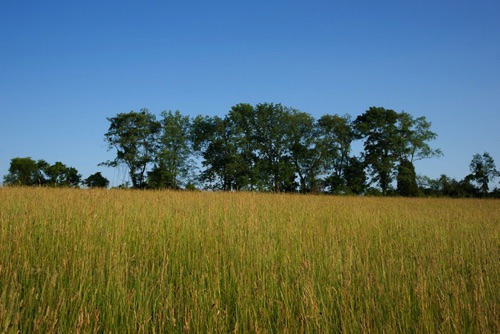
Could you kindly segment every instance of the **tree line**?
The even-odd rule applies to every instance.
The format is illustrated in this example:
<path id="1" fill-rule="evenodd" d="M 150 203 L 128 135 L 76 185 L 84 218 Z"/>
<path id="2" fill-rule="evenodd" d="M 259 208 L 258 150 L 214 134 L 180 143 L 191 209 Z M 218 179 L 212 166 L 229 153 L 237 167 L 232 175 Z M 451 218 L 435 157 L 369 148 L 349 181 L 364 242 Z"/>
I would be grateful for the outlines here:
<path id="1" fill-rule="evenodd" d="M 16 157 L 11 160 L 8 174 L 4 176 L 4 185 L 34 186 L 70 187 L 78 187 L 81 185 L 89 187 L 109 187 L 109 181 L 99 172 L 91 175 L 84 180 L 76 168 L 67 166 L 59 161 L 51 165 L 44 160 L 35 160 L 30 157 Z"/>
<path id="2" fill-rule="evenodd" d="M 490 192 L 489 185 L 499 174 L 489 153 L 475 154 L 470 165 L 471 173 L 459 182 L 444 175 L 436 180 L 417 175 L 414 164 L 417 160 L 442 157 L 442 150 L 432 148 L 429 143 L 437 138 L 425 116 L 415 117 L 410 114 L 380 107 L 371 107 L 355 119 L 348 115 L 324 115 L 317 119 L 307 113 L 280 104 L 266 103 L 254 105 L 241 103 L 233 106 L 225 116 L 187 116 L 178 111 L 162 111 L 159 117 L 145 109 L 118 114 L 108 118 L 109 128 L 104 136 L 109 150 L 115 152 L 115 158 L 99 165 L 113 167 L 125 165 L 128 170 L 132 188 L 171 189 L 192 189 L 196 187 L 214 190 L 354 194 L 371 194 L 413 196 L 419 195 L 465 197 L 498 195 L 498 188 Z M 82 181 L 76 170 L 59 162 L 53 165 L 27 158 L 14 158 L 3 183 L 30 185 L 108 186 L 108 182 L 99 172 Z M 358 141 L 363 143 L 363 151 L 353 155 L 352 145 Z M 22 164 L 30 166 L 30 173 L 22 173 Z"/>

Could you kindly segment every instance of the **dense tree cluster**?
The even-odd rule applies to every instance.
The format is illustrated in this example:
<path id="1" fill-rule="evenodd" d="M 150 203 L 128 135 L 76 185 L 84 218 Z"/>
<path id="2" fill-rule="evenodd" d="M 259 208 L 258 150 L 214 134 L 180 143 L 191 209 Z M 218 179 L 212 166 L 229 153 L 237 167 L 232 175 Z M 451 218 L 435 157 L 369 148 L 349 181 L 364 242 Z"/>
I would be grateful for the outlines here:
<path id="1" fill-rule="evenodd" d="M 127 166 L 132 188 L 173 189 L 194 189 L 195 185 L 205 189 L 231 191 L 239 190 L 256 191 L 349 194 L 371 194 L 411 196 L 420 195 L 466 197 L 490 196 L 499 193 L 497 188 L 490 192 L 489 185 L 499 174 L 489 153 L 475 155 L 470 165 L 471 173 L 460 182 L 443 175 L 437 181 L 416 174 L 414 161 L 442 156 L 442 151 L 430 147 L 429 143 L 437 137 L 424 115 L 416 118 L 409 114 L 379 107 L 371 107 L 354 119 L 349 115 L 324 115 L 317 119 L 306 113 L 280 104 L 264 103 L 253 106 L 249 104 L 236 104 L 223 116 L 198 116 L 191 118 L 178 112 L 164 111 L 158 117 L 146 109 L 124 113 L 108 118 L 109 128 L 105 138 L 108 148 L 116 153 L 115 158 L 100 164 L 108 167 Z M 57 162 L 53 165 L 27 158 L 13 158 L 8 174 L 4 178 L 6 184 L 72 186 L 107 187 L 110 183 L 98 172 L 82 181 L 76 169 Z M 363 151 L 356 155 L 351 150 L 355 141 L 362 141 Z"/>
<path id="2" fill-rule="evenodd" d="M 234 105 L 225 117 L 200 115 L 192 119 L 179 113 L 163 112 L 160 121 L 146 109 L 136 112 L 123 113 L 108 119 L 110 126 L 105 136 L 109 149 L 116 149 L 116 158 L 103 164 L 110 166 L 124 164 L 128 167 L 133 188 L 176 188 L 197 181 L 205 188 L 217 190 L 251 190 L 281 192 L 319 192 L 360 194 L 367 192 L 369 181 L 379 184 L 382 194 L 390 193 L 393 180 L 397 174 L 397 192 L 406 196 L 415 196 L 418 192 L 413 161 L 442 155 L 440 151 L 431 149 L 428 142 L 437 137 L 424 117 L 414 118 L 408 113 L 373 107 L 354 120 L 348 115 L 325 115 L 316 120 L 309 114 L 278 104 L 265 103 L 254 106 L 247 104 Z M 364 140 L 364 153 L 359 156 L 352 155 L 351 145 L 356 140 Z M 201 170 L 196 178 L 189 172 L 194 170 L 194 157 L 201 161 Z"/>
<path id="3" fill-rule="evenodd" d="M 57 162 L 51 165 L 43 160 L 36 161 L 29 157 L 21 158 L 11 158 L 9 173 L 4 176 L 4 184 L 8 185 L 37 186 L 70 187 L 77 187 L 82 184 L 89 187 L 108 187 L 109 181 L 102 176 L 100 172 L 94 174 L 83 180 L 76 168 L 67 166 L 61 162 Z"/>
<path id="4" fill-rule="evenodd" d="M 52 165 L 43 160 L 36 161 L 28 157 L 24 158 L 13 158 L 10 163 L 9 174 L 4 177 L 4 183 L 11 185 L 38 185 L 61 186 L 78 186 L 81 182 L 81 176 L 75 168 L 67 166 L 61 162 L 57 162 Z"/>
<path id="5" fill-rule="evenodd" d="M 489 185 L 495 178 L 500 176 L 500 171 L 497 170 L 493 159 L 486 151 L 482 154 L 475 154 L 470 164 L 470 173 L 461 180 L 457 180 L 449 177 L 443 174 L 438 179 L 434 180 L 424 176 L 418 178 L 419 187 L 423 195 L 432 196 L 465 197 L 500 197 L 500 189 L 496 187 L 490 192 Z"/>

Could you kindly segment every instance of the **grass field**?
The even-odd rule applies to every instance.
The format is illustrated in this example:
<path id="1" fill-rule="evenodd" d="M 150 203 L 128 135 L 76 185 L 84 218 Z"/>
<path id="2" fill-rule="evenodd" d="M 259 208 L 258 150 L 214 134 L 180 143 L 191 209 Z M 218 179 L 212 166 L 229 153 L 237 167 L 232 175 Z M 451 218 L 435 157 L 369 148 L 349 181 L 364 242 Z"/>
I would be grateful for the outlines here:
<path id="1" fill-rule="evenodd" d="M 195 333 L 332 333 L 387 332 L 500 333 L 500 201 L 434 199 L 377 198 L 259 194 L 24 188 L 0 188 L 0 332 L 30 332 Z"/>

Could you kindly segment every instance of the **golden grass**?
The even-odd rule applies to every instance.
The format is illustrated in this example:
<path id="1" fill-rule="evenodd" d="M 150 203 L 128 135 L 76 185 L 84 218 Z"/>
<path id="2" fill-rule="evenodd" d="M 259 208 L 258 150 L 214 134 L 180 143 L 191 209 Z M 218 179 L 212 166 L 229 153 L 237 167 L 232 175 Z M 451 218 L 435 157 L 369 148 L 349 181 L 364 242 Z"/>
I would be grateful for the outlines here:
<path id="1" fill-rule="evenodd" d="M 243 333 L 352 332 L 500 332 L 500 201 L 490 200 L 376 198 L 227 193 L 21 188 L 0 188 L 0 332 L 151 332 L 162 333 L 185 332 Z"/>

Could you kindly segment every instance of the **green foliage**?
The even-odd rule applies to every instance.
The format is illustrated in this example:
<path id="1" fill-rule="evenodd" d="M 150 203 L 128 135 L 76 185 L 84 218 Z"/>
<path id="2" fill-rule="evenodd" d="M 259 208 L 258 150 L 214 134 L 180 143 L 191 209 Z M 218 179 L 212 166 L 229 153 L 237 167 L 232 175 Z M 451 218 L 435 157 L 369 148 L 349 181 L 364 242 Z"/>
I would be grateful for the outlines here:
<path id="1" fill-rule="evenodd" d="M 417 182 L 420 190 L 424 195 L 429 196 L 438 197 L 443 196 L 457 198 L 466 198 L 479 197 L 480 194 L 478 189 L 472 184 L 469 175 L 462 180 L 458 181 L 455 179 L 442 174 L 438 179 L 432 179 L 426 176 L 417 175 Z"/>
<path id="2" fill-rule="evenodd" d="M 355 121 L 355 128 L 359 137 L 364 139 L 364 157 L 365 163 L 369 168 L 374 181 L 378 182 L 384 195 L 387 194 L 395 175 L 397 175 L 398 187 L 398 193 L 416 197 L 417 192 L 416 179 L 413 162 L 418 160 L 442 156 L 441 150 L 431 148 L 428 143 L 438 135 L 430 130 L 431 124 L 424 116 L 416 118 L 405 112 L 398 113 L 392 110 L 378 107 L 371 107 L 363 114 L 357 117 Z"/>
<path id="3" fill-rule="evenodd" d="M 139 112 L 120 113 L 114 117 L 106 118 L 110 123 L 108 131 L 105 135 L 105 139 L 108 145 L 108 150 L 116 149 L 116 157 L 114 160 L 102 163 L 104 165 L 114 167 L 123 162 L 129 169 L 130 178 L 134 188 L 142 188 L 146 187 L 146 173 L 148 165 L 154 162 L 156 150 L 156 138 L 159 132 L 160 124 L 156 121 L 156 117 L 146 109 L 143 109 Z"/>
<path id="4" fill-rule="evenodd" d="M 325 166 L 325 172 L 331 173 L 326 180 L 326 185 L 331 193 L 335 193 L 352 192 L 348 184 L 347 176 L 350 160 L 351 144 L 356 138 L 356 136 L 350 115 L 338 116 L 340 115 L 324 115 L 317 121 L 318 133 L 320 140 L 320 158 Z"/>
<path id="5" fill-rule="evenodd" d="M 386 194 L 393 179 L 397 159 L 399 135 L 397 126 L 398 118 L 398 114 L 393 110 L 380 107 L 370 107 L 365 113 L 357 117 L 354 122 L 358 135 L 364 139 L 364 161 L 369 168 L 374 180 L 378 182 L 382 190 L 382 194 Z"/>
<path id="6" fill-rule="evenodd" d="M 37 162 L 30 157 L 22 158 L 19 157 L 11 159 L 9 170 L 9 174 L 4 176 L 4 183 L 7 185 L 21 185 L 26 186 L 39 185 L 44 182 L 44 177 L 41 171 L 40 164 L 41 166 L 42 161 Z"/>
<path id="7" fill-rule="evenodd" d="M 416 182 L 419 189 L 419 191 L 422 195 L 432 197 L 437 197 L 442 196 L 441 189 L 441 185 L 439 179 L 433 179 L 425 175 L 417 174 L 416 177 Z"/>
<path id="8" fill-rule="evenodd" d="M 11 159 L 11 163 L 9 169 L 9 174 L 3 177 L 6 185 L 14 185 L 31 186 L 35 185 L 64 186 L 77 187 L 81 182 L 81 176 L 76 169 L 77 168 L 67 166 L 61 162 L 57 162 L 52 165 L 43 160 L 36 161 L 29 157 L 24 158 L 15 158 Z"/>
<path id="9" fill-rule="evenodd" d="M 414 119 L 412 115 L 405 112 L 398 113 L 398 127 L 397 131 L 398 135 L 397 146 L 398 161 L 408 161 L 413 164 L 414 161 L 430 158 L 441 157 L 443 154 L 440 149 L 432 149 L 427 142 L 437 139 L 437 134 L 430 130 L 431 123 L 427 121 L 425 115 Z"/>
<path id="10" fill-rule="evenodd" d="M 469 179 L 474 181 L 479 184 L 481 193 L 484 195 L 488 193 L 489 189 L 489 185 L 490 181 L 494 181 L 496 177 L 500 176 L 500 171 L 497 170 L 493 159 L 488 152 L 484 152 L 483 155 L 475 154 L 470 164 L 470 169 L 471 173 L 468 177 Z"/>
<path id="11" fill-rule="evenodd" d="M 151 188 L 156 188 L 179 189 L 184 185 L 184 181 L 189 178 L 194 168 L 194 163 L 191 157 L 192 153 L 189 139 L 191 126 L 189 116 L 182 116 L 180 112 L 165 111 L 161 113 L 160 128 L 155 156 L 155 165 L 150 173 L 148 171 L 148 186 Z"/>
<path id="12" fill-rule="evenodd" d="M 345 187 L 345 192 L 355 194 L 363 194 L 367 186 L 367 179 L 365 171 L 365 165 L 363 161 L 356 157 L 351 157 L 348 161 L 348 165 L 346 166 L 344 171 Z"/>
<path id="13" fill-rule="evenodd" d="M 489 190 L 489 185 L 500 173 L 495 167 L 492 157 L 487 153 L 474 155 L 470 167 L 472 172 L 461 181 L 445 178 L 436 180 L 417 178 L 414 161 L 442 156 L 441 150 L 431 148 L 429 142 L 437 138 L 437 134 L 431 130 L 431 123 L 423 116 L 415 118 L 410 114 L 380 107 L 371 107 L 353 121 L 350 115 L 323 115 L 317 120 L 309 114 L 296 109 L 273 103 L 250 104 L 241 103 L 233 106 L 226 116 L 198 116 L 192 119 L 176 111 L 163 111 L 159 120 L 145 108 L 138 112 L 121 113 L 109 118 L 109 128 L 105 135 L 109 150 L 116 150 L 115 159 L 100 164 L 111 167 L 126 165 L 131 179 L 119 187 L 129 188 L 181 189 L 196 184 L 208 189 L 229 191 L 248 190 L 283 192 L 350 194 L 374 194 L 380 191 L 382 195 L 398 194 L 405 196 L 415 196 L 421 193 L 431 196 L 451 196 L 455 197 L 494 196 Z M 36 161 L 30 158 L 14 158 L 3 182 L 7 185 L 33 185 L 78 186 L 81 178 L 76 169 L 59 162 L 51 165 L 42 160 Z M 83 182 L 89 187 L 109 185 L 95 174 Z M 360 156 L 351 155 L 352 143 L 362 139 L 364 149 Z M 195 176 L 199 163 L 202 170 Z M 375 182 L 380 188 L 370 187 Z"/>
<path id="14" fill-rule="evenodd" d="M 397 182 L 397 191 L 399 195 L 403 196 L 414 197 L 418 195 L 419 191 L 416 179 L 416 174 L 415 169 L 413 163 L 407 160 L 404 160 L 399 163 L 398 169 Z"/>
<path id="15" fill-rule="evenodd" d="M 47 177 L 46 184 L 53 186 L 68 186 L 77 187 L 81 182 L 81 176 L 78 172 L 74 167 L 69 167 L 61 162 L 57 162 L 50 166 L 46 166 L 43 171 Z"/>
<path id="16" fill-rule="evenodd" d="M 255 190 L 259 185 L 258 169 L 256 166 L 258 156 L 255 151 L 255 110 L 253 106 L 245 103 L 241 103 L 232 107 L 227 116 L 227 123 L 231 130 L 230 140 L 234 145 L 236 150 L 232 167 L 228 170 L 233 170 L 235 179 L 235 189 L 240 190 Z"/>
<path id="17" fill-rule="evenodd" d="M 206 184 L 208 188 L 230 191 L 238 187 L 237 181 L 239 157 L 237 153 L 237 148 L 231 138 L 232 127 L 230 122 L 227 117 L 223 119 L 217 116 L 212 117 L 206 116 L 197 116 L 193 121 L 192 129 L 193 147 L 196 151 L 200 152 L 203 159 L 202 164 L 205 168 L 200 175 L 200 180 Z"/>
<path id="18" fill-rule="evenodd" d="M 498 187 L 489 193 L 489 183 L 499 176 L 499 173 L 496 169 L 493 158 L 486 152 L 483 155 L 475 154 L 470 164 L 471 174 L 467 175 L 463 180 L 458 181 L 443 174 L 438 179 L 434 180 L 424 176 L 417 177 L 420 189 L 426 196 L 443 196 L 459 198 L 486 197 L 498 198 Z"/>
<path id="19" fill-rule="evenodd" d="M 367 169 L 372 180 L 379 184 L 384 195 L 388 194 L 395 176 L 402 173 L 396 180 L 407 184 L 398 185 L 400 189 L 406 188 L 411 184 L 411 194 L 415 193 L 415 176 L 405 174 L 405 170 L 414 168 L 413 161 L 442 155 L 441 151 L 431 149 L 428 142 L 436 138 L 436 134 L 430 130 L 430 123 L 424 117 L 414 118 L 407 113 L 373 106 L 353 121 L 349 115 L 324 115 L 317 120 L 307 113 L 280 104 L 266 103 L 254 105 L 243 103 L 233 106 L 225 117 L 200 115 L 192 119 L 178 112 L 162 112 L 160 121 L 146 109 L 109 118 L 110 127 L 105 136 L 109 149 L 116 149 L 117 157 L 103 164 L 113 167 L 123 162 L 129 169 L 133 188 L 161 188 L 180 189 L 187 183 L 194 181 L 195 159 L 201 160 L 201 171 L 197 178 L 206 189 L 231 191 L 236 190 L 254 190 L 278 192 L 326 192 L 342 194 L 362 194 L 367 186 Z M 361 157 L 350 156 L 352 143 L 360 139 L 364 140 L 364 151 Z"/>
<path id="20" fill-rule="evenodd" d="M 225 190 L 261 190 L 278 192 L 283 191 L 292 191 L 296 187 L 295 180 L 295 167 L 292 161 L 292 149 L 291 145 L 293 133 L 299 126 L 294 117 L 299 117 L 299 112 L 279 105 L 269 104 L 259 104 L 254 107 L 247 104 L 240 104 L 233 107 L 227 116 L 223 118 L 217 117 L 199 116 L 194 119 L 192 128 L 193 148 L 200 153 L 203 159 L 202 165 L 206 168 L 202 171 L 200 178 L 209 188 Z M 296 159 L 300 155 L 296 150 Z"/>
<path id="21" fill-rule="evenodd" d="M 83 182 L 84 185 L 90 188 L 107 188 L 109 185 L 109 180 L 103 176 L 102 176 L 101 172 L 98 172 L 91 175 L 86 179 Z"/>
<path id="22" fill-rule="evenodd" d="M 297 111 L 279 104 L 271 104 L 265 103 L 255 105 L 255 148 L 258 156 L 257 165 L 259 172 L 259 179 L 261 180 L 264 190 L 276 192 L 289 191 L 295 187 L 295 181 L 294 168 L 291 157 L 291 152 L 292 128 L 291 123 L 292 119 L 291 114 Z"/>

